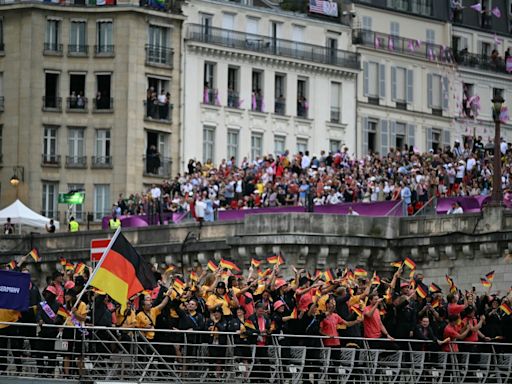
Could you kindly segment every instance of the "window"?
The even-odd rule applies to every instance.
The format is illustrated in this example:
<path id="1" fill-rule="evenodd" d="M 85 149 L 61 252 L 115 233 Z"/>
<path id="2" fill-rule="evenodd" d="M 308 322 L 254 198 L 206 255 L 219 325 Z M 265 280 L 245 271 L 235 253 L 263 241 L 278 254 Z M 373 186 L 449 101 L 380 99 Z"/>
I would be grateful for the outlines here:
<path id="1" fill-rule="evenodd" d="M 307 93 L 308 91 L 307 87 L 308 83 L 307 79 L 298 79 L 297 82 L 297 116 L 307 118 L 308 116 L 309 103 L 307 97 Z"/>
<path id="2" fill-rule="evenodd" d="M 432 14 L 433 7 L 432 2 L 432 0 L 416 0 L 412 2 L 412 12 L 415 13 L 426 16 L 431 16 Z"/>
<path id="3" fill-rule="evenodd" d="M 106 215 L 110 214 L 111 201 L 110 200 L 110 184 L 94 184 L 94 220 L 100 220 Z"/>
<path id="4" fill-rule="evenodd" d="M 450 139 L 451 134 L 450 130 L 444 130 L 432 128 L 427 128 L 427 148 L 432 149 L 435 153 L 439 149 L 443 149 L 451 144 L 451 137 Z"/>
<path id="5" fill-rule="evenodd" d="M 263 135 L 260 133 L 252 133 L 251 136 L 251 160 L 255 160 L 261 157 L 263 153 Z"/>
<path id="6" fill-rule="evenodd" d="M 444 78 L 439 75 L 432 74 L 428 74 L 428 90 L 427 88 L 428 96 L 428 107 L 436 110 L 445 109 L 448 107 L 448 80 L 445 76 Z M 444 88 L 447 92 L 442 93 Z"/>
<path id="7" fill-rule="evenodd" d="M 201 13 L 200 15 L 201 19 L 201 23 L 204 36 L 205 40 L 206 39 L 211 35 L 212 21 L 213 16 L 209 14 Z"/>
<path id="8" fill-rule="evenodd" d="M 66 165 L 69 166 L 85 167 L 85 163 L 86 159 L 84 155 L 85 151 L 84 144 L 84 135 L 85 129 L 78 127 L 73 127 L 68 129 L 68 157 L 66 160 Z"/>
<path id="9" fill-rule="evenodd" d="M 390 35 L 397 37 L 401 36 L 400 35 L 400 26 L 398 22 L 391 22 L 390 25 Z"/>
<path id="10" fill-rule="evenodd" d="M 473 108 L 470 102 L 471 99 L 474 94 L 474 85 L 469 83 L 463 83 L 462 107 L 462 111 L 465 116 L 468 117 L 473 117 Z M 476 104 L 474 107 L 476 113 Z"/>
<path id="11" fill-rule="evenodd" d="M 431 29 L 427 29 L 426 32 L 426 42 L 430 44 L 435 44 L 435 31 Z"/>
<path id="12" fill-rule="evenodd" d="M 499 97 L 503 98 L 504 96 L 504 89 L 498 88 L 493 88 L 493 98 Z"/>
<path id="13" fill-rule="evenodd" d="M 460 53 L 462 50 L 467 49 L 468 49 L 468 42 L 467 38 L 459 36 L 453 36 L 452 40 L 453 50 L 456 54 Z"/>
<path id="14" fill-rule="evenodd" d="M 274 90 L 275 106 L 274 113 L 281 115 L 286 115 L 286 91 L 285 87 L 286 83 L 286 76 L 283 74 L 276 74 L 275 79 Z"/>
<path id="15" fill-rule="evenodd" d="M 233 157 L 238 160 L 238 148 L 239 132 L 236 130 L 228 130 L 227 143 L 227 158 L 230 159 Z"/>
<path id="16" fill-rule="evenodd" d="M 239 99 L 240 86 L 239 81 L 239 75 L 240 71 L 238 67 L 229 66 L 228 69 L 228 107 L 235 108 L 239 108 L 240 104 Z"/>
<path id="17" fill-rule="evenodd" d="M 58 127 L 54 126 L 44 126 L 43 143 L 43 164 L 58 164 L 57 145 L 57 135 Z"/>
<path id="18" fill-rule="evenodd" d="M 70 24 L 70 39 L 68 48 L 68 52 L 73 54 L 87 54 L 86 37 L 86 26 L 87 28 L 86 22 L 82 21 L 72 21 Z"/>
<path id="19" fill-rule="evenodd" d="M 50 182 L 43 182 L 42 187 L 42 215 L 48 218 L 58 219 L 57 205 L 58 189 L 58 183 Z"/>
<path id="20" fill-rule="evenodd" d="M 222 36 L 227 40 L 225 41 L 229 41 L 233 35 L 232 31 L 234 30 L 235 26 L 235 14 L 225 12 L 225 13 L 222 14 Z"/>
<path id="21" fill-rule="evenodd" d="M 388 6 L 390 8 L 397 10 L 404 11 L 408 11 L 409 9 L 409 0 L 387 0 Z"/>
<path id="22" fill-rule="evenodd" d="M 146 175 L 155 175 L 165 177 L 169 177 L 171 169 L 171 165 L 169 155 L 168 156 L 169 150 L 168 142 L 169 134 L 153 131 L 147 131 L 146 138 L 145 174 Z"/>
<path id="23" fill-rule="evenodd" d="M 434 153 L 438 151 L 437 150 L 442 148 L 441 137 L 441 131 L 439 130 L 432 130 L 431 137 L 431 147 L 429 148 L 433 149 Z"/>
<path id="24" fill-rule="evenodd" d="M 44 50 L 46 51 L 59 52 L 63 50 L 60 44 L 60 40 L 59 36 L 60 32 L 60 20 L 48 19 L 46 22 L 46 28 L 45 39 Z"/>
<path id="25" fill-rule="evenodd" d="M 114 52 L 113 39 L 113 25 L 112 21 L 102 21 L 97 23 L 97 48 L 96 52 L 100 54 L 111 54 Z"/>
<path id="26" fill-rule="evenodd" d="M 330 117 L 330 121 L 334 123 L 341 123 L 341 107 L 340 109 L 341 101 L 341 84 L 337 82 L 331 82 L 331 98 Z"/>
<path id="27" fill-rule="evenodd" d="M 368 31 L 372 30 L 372 18 L 368 16 L 363 16 L 362 19 L 362 27 L 364 30 L 368 30 Z"/>
<path id="28" fill-rule="evenodd" d="M 413 99 L 413 71 L 405 68 L 397 67 L 391 67 L 391 84 L 392 100 L 397 102 L 404 103 L 412 103 Z"/>
<path id="29" fill-rule="evenodd" d="M 69 212 L 70 216 L 72 216 L 78 221 L 84 221 L 85 217 L 84 216 L 83 208 L 83 204 L 75 204 L 69 206 L 70 208 Z M 84 184 L 68 184 L 68 192 L 81 192 L 85 191 L 84 186 Z"/>
<path id="30" fill-rule="evenodd" d="M 148 63 L 164 64 L 167 65 L 171 64 L 172 55 L 169 53 L 171 52 L 168 48 L 169 32 L 169 28 L 151 25 L 149 27 L 149 38 L 148 45 L 146 53 L 146 59 Z"/>
<path id="31" fill-rule="evenodd" d="M 204 67 L 204 84 L 203 103 L 206 104 L 217 105 L 216 80 L 216 72 L 215 74 L 216 67 L 215 63 L 205 62 Z"/>
<path id="32" fill-rule="evenodd" d="M 371 120 L 367 118 L 363 118 L 363 154 L 374 153 L 378 151 L 377 146 L 377 133 L 378 121 L 374 120 Z"/>
<path id="33" fill-rule="evenodd" d="M 60 102 L 61 99 L 58 97 L 59 81 L 59 74 L 46 72 L 45 75 L 45 89 L 44 104 L 44 108 L 49 109 L 57 109 L 61 107 Z"/>
<path id="34" fill-rule="evenodd" d="M 111 149 L 111 134 L 110 130 L 106 129 L 97 129 L 96 132 L 95 153 L 95 157 L 93 160 L 93 165 L 98 166 L 109 166 L 112 164 Z"/>
<path id="35" fill-rule="evenodd" d="M 491 53 L 491 44 L 487 42 L 480 42 L 480 54 L 483 56 L 489 56 Z"/>
<path id="36" fill-rule="evenodd" d="M 304 152 L 308 150 L 308 139 L 302 138 L 298 138 L 297 141 L 297 152 L 299 152 L 306 153 Z"/>
<path id="37" fill-rule="evenodd" d="M 263 71 L 253 70 L 252 73 L 252 86 L 251 109 L 254 111 L 263 112 Z"/>
<path id="38" fill-rule="evenodd" d="M 396 122 L 395 125 L 395 142 L 390 144 L 392 145 L 397 149 L 402 149 L 406 143 L 407 125 L 404 123 Z"/>
<path id="39" fill-rule="evenodd" d="M 385 65 L 372 62 L 363 62 L 363 95 L 376 100 L 378 103 L 378 98 L 385 98 Z"/>
<path id="40" fill-rule="evenodd" d="M 329 151 L 333 152 L 331 153 L 336 153 L 341 147 L 341 141 L 339 140 L 329 140 Z"/>
<path id="41" fill-rule="evenodd" d="M 204 126 L 203 129 L 203 164 L 209 160 L 214 161 L 215 135 L 215 127 Z"/>
<path id="42" fill-rule="evenodd" d="M 274 152 L 276 155 L 280 155 L 284 153 L 285 151 L 286 138 L 285 136 L 277 135 L 274 138 Z"/>
<path id="43" fill-rule="evenodd" d="M 331 64 L 336 64 L 338 47 L 338 39 L 336 38 L 328 37 L 326 43 L 327 51 L 330 65 Z"/>
<path id="44" fill-rule="evenodd" d="M 3 18 L 0 17 L 0 51 L 4 51 L 4 44 L 3 27 Z"/>
<path id="45" fill-rule="evenodd" d="M 272 41 L 272 45 L 273 53 L 276 54 L 279 52 L 280 41 L 282 28 L 282 23 L 274 21 L 273 20 L 270 24 L 270 33 Z"/>
<path id="46" fill-rule="evenodd" d="M 248 34 L 257 35 L 259 31 L 259 19 L 248 17 L 247 20 L 246 29 L 246 33 Z"/>
<path id="47" fill-rule="evenodd" d="M 111 89 L 111 74 L 105 73 L 107 74 L 96 74 L 96 97 L 95 101 L 94 106 L 96 110 L 113 110 L 113 101 Z"/>
<path id="48" fill-rule="evenodd" d="M 84 97 L 85 93 L 86 75 L 84 74 L 70 74 L 69 83 L 70 87 L 69 94 L 70 95 L 67 100 L 67 109 L 82 110 L 86 109 L 87 105 L 87 98 Z"/>

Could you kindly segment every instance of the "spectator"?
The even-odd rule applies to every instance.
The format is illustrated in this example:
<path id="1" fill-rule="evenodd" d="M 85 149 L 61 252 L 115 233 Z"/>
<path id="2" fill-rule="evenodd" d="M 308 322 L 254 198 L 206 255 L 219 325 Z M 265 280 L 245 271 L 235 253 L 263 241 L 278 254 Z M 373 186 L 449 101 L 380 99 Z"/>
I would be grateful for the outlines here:
<path id="1" fill-rule="evenodd" d="M 56 229 L 55 224 L 54 226 L 54 221 L 52 218 L 49 222 L 49 223 L 45 224 L 45 228 L 48 233 L 55 233 Z"/>
<path id="2" fill-rule="evenodd" d="M 14 227 L 12 223 L 11 222 L 11 218 L 7 218 L 6 222 L 4 225 L 4 234 L 6 235 L 10 235 L 14 233 Z"/>
<path id="3" fill-rule="evenodd" d="M 456 214 L 461 214 L 463 213 L 463 209 L 460 204 L 461 203 L 455 202 L 454 203 L 453 201 L 452 206 L 447 212 L 447 214 L 451 215 Z"/>

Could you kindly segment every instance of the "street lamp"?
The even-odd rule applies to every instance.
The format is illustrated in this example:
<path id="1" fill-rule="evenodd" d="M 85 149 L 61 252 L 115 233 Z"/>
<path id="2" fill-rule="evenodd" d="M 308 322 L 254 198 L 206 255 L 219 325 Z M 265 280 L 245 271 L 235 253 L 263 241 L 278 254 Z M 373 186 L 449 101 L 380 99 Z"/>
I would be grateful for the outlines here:
<path id="1" fill-rule="evenodd" d="M 492 205 L 497 206 L 501 206 L 502 201 L 501 194 L 501 148 L 500 115 L 502 107 L 504 100 L 501 95 L 497 95 L 492 99 L 493 107 L 493 118 L 495 125 L 494 153 L 493 162 L 493 182 L 491 200 Z"/>

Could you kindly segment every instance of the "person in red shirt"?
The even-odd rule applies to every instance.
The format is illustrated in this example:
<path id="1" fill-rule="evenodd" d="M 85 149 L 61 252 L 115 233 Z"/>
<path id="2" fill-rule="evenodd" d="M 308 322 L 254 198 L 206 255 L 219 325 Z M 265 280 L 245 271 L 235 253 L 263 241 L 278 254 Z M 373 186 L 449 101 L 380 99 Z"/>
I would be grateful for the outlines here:
<path id="1" fill-rule="evenodd" d="M 368 296 L 369 305 L 366 306 L 363 312 L 364 337 L 371 339 L 378 339 L 383 335 L 390 340 L 395 340 L 390 335 L 383 324 L 381 320 L 380 313 L 378 306 L 383 300 L 377 296 L 379 294 L 373 293 Z"/>
<path id="2" fill-rule="evenodd" d="M 459 315 L 452 315 L 448 317 L 449 323 L 445 328 L 443 332 L 443 338 L 449 338 L 451 342 L 444 344 L 443 351 L 448 352 L 452 351 L 455 352 L 460 352 L 457 344 L 452 343 L 453 341 L 465 339 L 469 332 L 472 331 L 472 327 L 467 324 L 464 326 L 458 324 L 460 319 Z"/>
<path id="3" fill-rule="evenodd" d="M 471 328 L 471 330 L 463 341 L 477 343 L 480 338 L 486 341 L 490 341 L 491 339 L 483 334 L 480 330 L 484 323 L 485 319 L 484 315 L 480 316 L 480 320 L 475 317 L 476 313 L 475 308 L 470 306 L 467 311 L 466 317 L 462 321 L 462 326 Z M 477 345 L 466 345 L 461 346 L 461 349 L 468 352 L 477 352 Z"/>
<path id="4" fill-rule="evenodd" d="M 449 294 L 447 297 L 448 304 L 447 309 L 448 316 L 457 315 L 458 315 L 468 307 L 467 297 L 464 297 L 464 303 L 462 304 L 457 304 L 458 300 L 458 295 L 453 294 Z"/>

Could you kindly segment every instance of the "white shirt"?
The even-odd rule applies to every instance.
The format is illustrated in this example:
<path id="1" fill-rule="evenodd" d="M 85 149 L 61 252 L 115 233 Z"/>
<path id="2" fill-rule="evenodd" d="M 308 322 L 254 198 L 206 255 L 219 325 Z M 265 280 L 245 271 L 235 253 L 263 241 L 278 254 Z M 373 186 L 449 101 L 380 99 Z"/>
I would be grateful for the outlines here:
<path id="1" fill-rule="evenodd" d="M 196 217 L 200 218 L 204 218 L 206 207 L 207 209 L 207 204 L 203 201 L 202 200 L 198 200 L 195 204 L 195 211 Z"/>
<path id="2" fill-rule="evenodd" d="M 156 187 L 155 187 L 150 190 L 153 199 L 159 199 L 161 195 L 161 191 L 160 188 Z"/>
<path id="3" fill-rule="evenodd" d="M 461 208 L 460 206 L 458 207 L 454 209 L 455 208 L 450 208 L 450 210 L 446 213 L 449 214 L 462 214 L 463 212 L 462 206 Z"/>
<path id="4" fill-rule="evenodd" d="M 463 165 L 461 165 L 457 167 L 456 177 L 462 179 L 464 177 L 465 171 L 465 166 Z"/>
<path id="5" fill-rule="evenodd" d="M 506 142 L 501 142 L 500 147 L 502 155 L 503 154 L 505 154 L 507 150 L 507 146 L 508 147 Z"/>
<path id="6" fill-rule="evenodd" d="M 311 162 L 309 157 L 305 155 L 302 158 L 301 163 L 301 167 L 304 169 L 309 167 L 310 163 Z"/>
<path id="7" fill-rule="evenodd" d="M 470 159 L 467 159 L 466 166 L 467 171 L 469 172 L 473 169 L 476 164 L 476 159 L 472 158 L 468 158 Z"/>
<path id="8" fill-rule="evenodd" d="M 158 99 L 159 103 L 164 104 L 167 102 L 167 98 L 165 94 L 160 94 L 158 97 Z"/>

